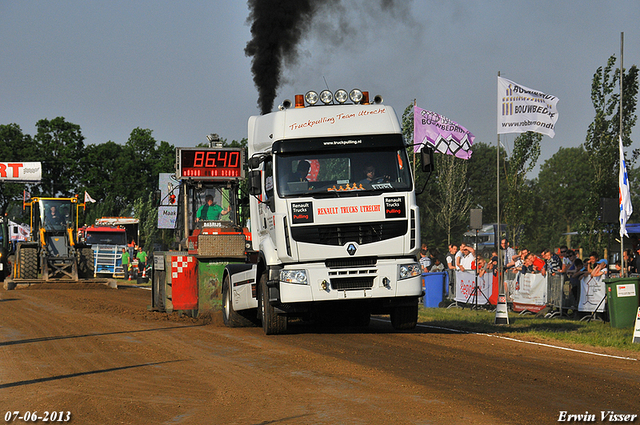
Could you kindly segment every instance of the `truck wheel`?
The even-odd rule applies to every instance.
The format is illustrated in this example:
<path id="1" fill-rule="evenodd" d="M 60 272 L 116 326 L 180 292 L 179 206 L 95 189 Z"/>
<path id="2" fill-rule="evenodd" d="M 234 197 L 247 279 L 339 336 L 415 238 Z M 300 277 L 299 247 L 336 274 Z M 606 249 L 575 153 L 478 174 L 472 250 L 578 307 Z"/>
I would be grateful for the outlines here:
<path id="1" fill-rule="evenodd" d="M 34 248 L 21 248 L 19 256 L 19 261 L 20 277 L 23 279 L 37 279 L 38 275 L 38 261 L 37 250 Z"/>
<path id="2" fill-rule="evenodd" d="M 78 263 L 78 273 L 80 278 L 93 278 L 95 266 L 94 261 L 94 253 L 92 249 L 86 247 L 79 250 L 77 259 Z"/>
<path id="3" fill-rule="evenodd" d="M 278 315 L 273 306 L 269 303 L 269 299 L 267 283 L 267 271 L 261 275 L 259 287 L 260 287 L 261 305 L 261 315 L 263 330 L 266 335 L 272 335 L 284 333 L 287 328 L 287 317 Z"/>
<path id="4" fill-rule="evenodd" d="M 223 282 L 222 292 L 223 314 L 223 320 L 225 325 L 229 327 L 246 327 L 253 326 L 253 323 L 247 318 L 242 315 L 242 313 L 236 312 L 233 307 L 232 303 L 230 287 L 230 279 L 229 275 L 225 275 Z M 255 316 L 255 309 L 254 314 Z"/>
<path id="5" fill-rule="evenodd" d="M 393 328 L 397 330 L 408 330 L 413 329 L 417 326 L 418 312 L 418 306 L 417 304 L 414 306 L 403 306 L 395 307 L 391 312 L 390 317 Z"/>

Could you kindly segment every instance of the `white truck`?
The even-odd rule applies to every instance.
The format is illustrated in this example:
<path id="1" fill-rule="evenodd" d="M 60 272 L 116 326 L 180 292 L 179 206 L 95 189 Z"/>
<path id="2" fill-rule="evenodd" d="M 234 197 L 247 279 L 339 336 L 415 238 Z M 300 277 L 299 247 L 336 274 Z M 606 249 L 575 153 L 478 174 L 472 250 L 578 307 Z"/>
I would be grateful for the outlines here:
<path id="1" fill-rule="evenodd" d="M 368 325 L 372 314 L 389 314 L 394 329 L 413 329 L 417 324 L 419 298 L 422 293 L 421 273 L 417 258 L 420 246 L 419 210 L 416 201 L 411 168 L 398 119 L 393 109 L 382 104 L 379 96 L 370 104 L 367 92 L 338 90 L 335 94 L 309 92 L 304 96 L 296 94 L 294 106 L 287 100 L 273 113 L 249 118 L 248 139 L 251 243 L 256 254 L 246 264 L 229 264 L 225 270 L 222 292 L 224 323 L 229 326 L 246 326 L 261 320 L 265 334 L 278 334 L 286 331 L 289 318 L 295 317 L 340 320 L 362 326 Z"/>

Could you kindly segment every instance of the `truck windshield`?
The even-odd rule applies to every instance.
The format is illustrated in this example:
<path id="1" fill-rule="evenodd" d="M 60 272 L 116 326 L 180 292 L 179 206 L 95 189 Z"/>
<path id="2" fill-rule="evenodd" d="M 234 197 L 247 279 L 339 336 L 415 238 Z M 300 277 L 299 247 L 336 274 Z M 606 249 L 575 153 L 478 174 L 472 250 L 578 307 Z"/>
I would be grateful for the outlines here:
<path id="1" fill-rule="evenodd" d="M 333 194 L 341 196 L 356 196 L 361 193 L 387 191 L 404 191 L 412 189 L 412 185 L 410 167 L 405 149 L 392 147 L 373 151 L 340 151 L 331 153 L 317 154 L 307 152 L 278 155 L 276 163 L 276 177 L 278 192 L 281 197 L 291 197 L 322 194 Z"/>
<path id="2" fill-rule="evenodd" d="M 64 230 L 73 225 L 73 207 L 71 202 L 67 200 L 39 200 L 40 218 L 45 228 L 45 230 L 52 231 Z"/>

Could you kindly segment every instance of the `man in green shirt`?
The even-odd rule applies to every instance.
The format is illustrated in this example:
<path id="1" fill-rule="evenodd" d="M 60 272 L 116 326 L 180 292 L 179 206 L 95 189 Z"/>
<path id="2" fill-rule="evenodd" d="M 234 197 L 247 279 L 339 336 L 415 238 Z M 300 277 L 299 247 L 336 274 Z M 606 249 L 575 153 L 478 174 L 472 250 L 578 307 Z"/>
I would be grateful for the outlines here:
<path id="1" fill-rule="evenodd" d="M 205 220 L 219 220 L 220 215 L 227 215 L 229 212 L 229 207 L 224 211 L 220 205 L 214 204 L 212 195 L 206 195 L 205 200 L 205 204 L 200 207 L 197 211 L 196 216 L 196 221 Z"/>
<path id="2" fill-rule="evenodd" d="M 140 245 L 138 248 L 138 254 L 137 252 L 136 257 L 138 260 L 138 270 L 139 276 L 146 277 L 146 270 L 147 254 Z"/>
<path id="3" fill-rule="evenodd" d="M 131 279 L 129 271 L 129 254 L 126 248 L 122 248 L 122 265 L 124 270 L 125 278 L 130 280 Z"/>

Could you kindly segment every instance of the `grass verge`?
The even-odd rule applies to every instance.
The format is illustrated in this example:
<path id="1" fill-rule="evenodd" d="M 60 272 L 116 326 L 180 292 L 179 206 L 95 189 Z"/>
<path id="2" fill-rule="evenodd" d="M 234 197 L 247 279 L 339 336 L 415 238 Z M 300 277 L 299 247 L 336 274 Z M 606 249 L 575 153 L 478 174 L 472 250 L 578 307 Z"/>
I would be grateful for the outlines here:
<path id="1" fill-rule="evenodd" d="M 495 325 L 495 311 L 463 309 L 459 308 L 428 308 L 420 307 L 419 314 L 419 324 L 435 326 L 470 332 L 497 334 L 521 339 L 541 341 L 548 343 L 559 342 L 584 345 L 594 347 L 604 347 L 627 351 L 640 352 L 640 344 L 632 343 L 634 327 L 621 329 L 611 327 L 610 322 L 596 321 L 587 322 L 562 318 L 553 318 L 549 319 L 532 315 L 521 315 L 509 311 L 509 325 Z"/>

